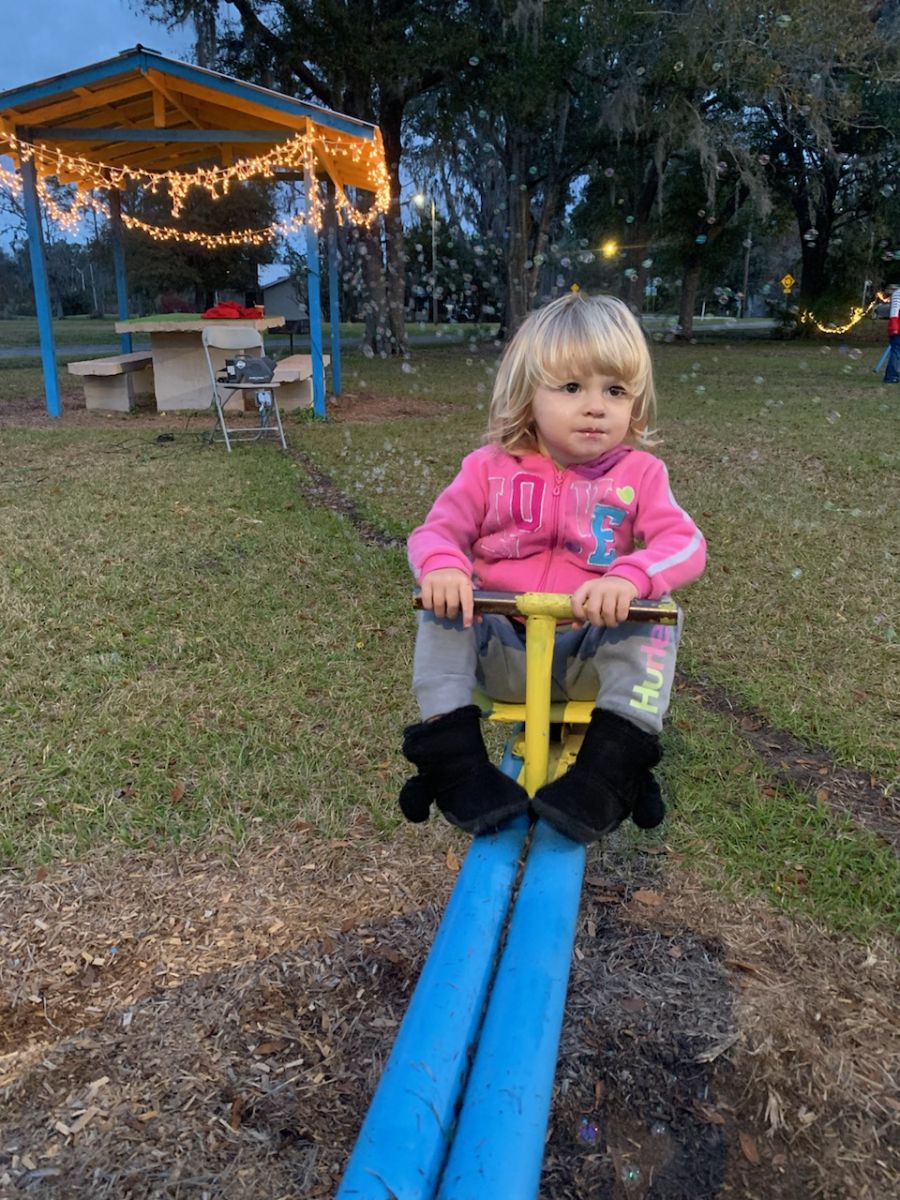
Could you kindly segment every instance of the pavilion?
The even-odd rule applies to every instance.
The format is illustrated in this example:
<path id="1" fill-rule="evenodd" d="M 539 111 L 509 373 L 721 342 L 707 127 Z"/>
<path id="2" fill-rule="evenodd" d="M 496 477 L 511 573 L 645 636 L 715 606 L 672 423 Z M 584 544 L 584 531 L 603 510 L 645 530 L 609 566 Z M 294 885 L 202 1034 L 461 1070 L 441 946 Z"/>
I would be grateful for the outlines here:
<path id="1" fill-rule="evenodd" d="M 48 413 L 59 418 L 61 411 L 40 205 L 51 203 L 44 181 L 53 175 L 62 183 L 76 183 L 81 200 L 94 188 L 106 191 L 112 231 L 118 313 L 122 320 L 129 318 L 122 225 L 133 225 L 164 237 L 122 211 L 121 190 L 130 184 L 147 187 L 168 185 L 175 213 L 180 199 L 192 184 L 214 190 L 245 179 L 304 180 L 305 208 L 293 221 L 305 227 L 315 414 L 325 416 L 322 314 L 319 268 L 319 231 L 327 231 L 333 391 L 340 393 L 339 301 L 336 230 L 338 208 L 368 223 L 386 208 L 389 199 L 388 176 L 379 128 L 314 104 L 173 59 L 139 45 L 113 58 L 0 93 L 0 153 L 11 157 L 18 168 L 26 216 Z M 374 202 L 367 211 L 354 211 L 347 187 L 374 193 Z M 325 175 L 334 183 L 335 205 L 322 205 L 315 181 Z M 273 230 L 234 233 L 234 241 L 267 239 Z M 123 352 L 131 350 L 131 335 L 122 335 Z M 0 168 L 0 182 L 16 179 Z"/>

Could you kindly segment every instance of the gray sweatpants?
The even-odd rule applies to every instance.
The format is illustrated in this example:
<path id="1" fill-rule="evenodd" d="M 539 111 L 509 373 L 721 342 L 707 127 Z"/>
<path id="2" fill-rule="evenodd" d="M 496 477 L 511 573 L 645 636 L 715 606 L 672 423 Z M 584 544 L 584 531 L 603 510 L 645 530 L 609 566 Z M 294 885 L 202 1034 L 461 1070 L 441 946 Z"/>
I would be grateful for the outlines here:
<path id="1" fill-rule="evenodd" d="M 648 732 L 659 733 L 670 700 L 683 615 L 680 609 L 678 627 L 626 622 L 613 629 L 585 625 L 577 629 L 561 624 L 556 634 L 552 672 L 551 701 L 592 700 L 599 707 L 618 714 Z M 524 628 L 502 616 L 485 615 L 481 623 L 465 629 L 460 618 L 451 621 L 436 618 L 431 612 L 420 612 L 413 668 L 413 686 L 423 721 L 472 703 L 471 694 L 476 684 L 495 700 L 520 704 L 525 698 L 525 659 Z"/>

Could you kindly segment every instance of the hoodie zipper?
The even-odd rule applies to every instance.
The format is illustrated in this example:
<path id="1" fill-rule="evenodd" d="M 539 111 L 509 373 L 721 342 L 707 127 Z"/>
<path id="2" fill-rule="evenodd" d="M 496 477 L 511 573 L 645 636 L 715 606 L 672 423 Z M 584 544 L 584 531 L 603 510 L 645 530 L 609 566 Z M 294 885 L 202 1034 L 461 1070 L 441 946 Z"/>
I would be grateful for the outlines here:
<path id="1" fill-rule="evenodd" d="M 547 559 L 539 585 L 535 590 L 540 592 L 545 590 L 545 585 L 550 572 L 554 551 L 560 544 L 559 518 L 561 505 L 560 498 L 565 474 L 565 470 L 554 470 L 554 485 L 551 493 L 553 500 L 551 512 L 551 524 L 554 531 L 553 539 L 547 553 Z"/>

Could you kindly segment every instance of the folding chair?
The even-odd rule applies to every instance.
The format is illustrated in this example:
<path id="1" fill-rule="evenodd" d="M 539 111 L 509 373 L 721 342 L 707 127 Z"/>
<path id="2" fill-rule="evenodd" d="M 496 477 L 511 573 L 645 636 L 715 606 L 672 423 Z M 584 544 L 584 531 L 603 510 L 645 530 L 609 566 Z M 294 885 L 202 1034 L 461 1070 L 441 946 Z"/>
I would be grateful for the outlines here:
<path id="1" fill-rule="evenodd" d="M 274 380 L 264 383 L 233 380 L 224 374 L 224 363 L 214 364 L 211 349 L 223 350 L 259 356 L 264 348 L 261 332 L 245 327 L 229 327 L 223 324 L 221 328 L 205 328 L 202 333 L 202 343 L 210 375 L 214 402 L 223 439 L 230 453 L 232 440 L 258 440 L 268 434 L 279 437 L 282 449 L 287 449 L 277 399 L 277 389 L 280 385 Z M 227 427 L 225 406 L 236 393 L 255 392 L 258 424 L 254 426 Z M 217 437 L 213 431 L 213 441 Z"/>

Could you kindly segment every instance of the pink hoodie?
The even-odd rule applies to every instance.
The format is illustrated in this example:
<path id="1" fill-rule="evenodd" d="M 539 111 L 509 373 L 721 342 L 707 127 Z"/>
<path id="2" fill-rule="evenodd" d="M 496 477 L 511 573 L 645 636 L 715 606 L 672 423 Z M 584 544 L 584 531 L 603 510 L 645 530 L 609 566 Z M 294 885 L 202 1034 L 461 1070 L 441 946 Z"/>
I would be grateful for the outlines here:
<path id="1" fill-rule="evenodd" d="M 706 547 L 702 533 L 673 498 L 664 462 L 647 452 L 621 446 L 593 462 L 559 470 L 551 459 L 535 451 L 518 458 L 491 444 L 466 456 L 454 481 L 440 494 L 424 523 L 409 536 L 408 555 L 416 579 L 438 568 L 456 567 L 470 575 L 477 588 L 507 592 L 542 591 L 572 594 L 587 578 L 607 574 L 624 578 L 635 584 L 640 599 L 657 599 L 698 578 L 705 567 Z"/>

